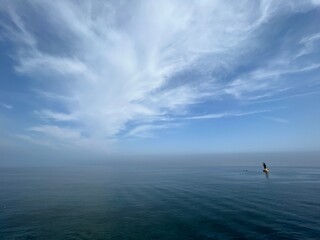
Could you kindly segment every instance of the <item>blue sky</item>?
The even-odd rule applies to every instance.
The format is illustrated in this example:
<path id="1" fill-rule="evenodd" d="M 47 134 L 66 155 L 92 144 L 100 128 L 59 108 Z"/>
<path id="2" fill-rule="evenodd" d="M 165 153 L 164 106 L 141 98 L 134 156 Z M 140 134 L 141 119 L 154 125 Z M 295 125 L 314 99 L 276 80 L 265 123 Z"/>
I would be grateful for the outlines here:
<path id="1" fill-rule="evenodd" d="M 320 2 L 315 0 L 287 1 L 126 1 L 5 1 L 0 4 L 0 152 L 7 154 L 17 152 L 66 153 L 70 154 L 95 153 L 165 153 L 169 152 L 188 153 L 302 151 L 320 151 Z"/>

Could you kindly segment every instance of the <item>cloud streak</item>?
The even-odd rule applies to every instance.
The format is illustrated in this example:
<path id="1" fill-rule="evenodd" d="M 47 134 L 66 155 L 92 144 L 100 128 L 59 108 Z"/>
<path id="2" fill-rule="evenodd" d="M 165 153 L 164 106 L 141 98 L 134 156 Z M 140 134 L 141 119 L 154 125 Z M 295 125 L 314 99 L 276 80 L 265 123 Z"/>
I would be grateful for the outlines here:
<path id="1" fill-rule="evenodd" d="M 253 111 L 239 112 L 241 111 L 235 112 L 227 112 L 212 114 L 203 115 L 188 117 L 185 119 L 192 120 L 196 120 L 213 119 L 217 119 L 231 117 L 238 117 L 251 115 L 268 112 L 271 110 L 262 110 L 260 111 Z"/>
<path id="2" fill-rule="evenodd" d="M 0 105 L 5 108 L 9 110 L 13 109 L 13 106 L 5 103 L 1 103 L 0 101 Z"/>
<path id="3" fill-rule="evenodd" d="M 134 128 L 128 132 L 127 137 L 141 137 L 146 138 L 155 137 L 155 132 L 158 131 L 167 129 L 172 128 L 174 128 L 178 126 L 178 124 L 160 124 L 156 125 L 148 124 L 144 124 L 146 125 L 141 125 Z"/>
<path id="4" fill-rule="evenodd" d="M 287 124 L 291 122 L 286 119 L 275 117 L 265 117 L 265 118 L 274 122 L 285 124 Z"/>
<path id="5" fill-rule="evenodd" d="M 154 122 L 162 118 L 180 116 L 186 119 L 210 119 L 255 114 L 259 112 L 230 112 L 200 116 L 190 116 L 188 109 L 194 105 L 204 102 L 208 99 L 230 95 L 240 99 L 246 99 L 263 94 L 269 97 L 271 92 L 283 89 L 280 79 L 285 75 L 318 69 L 320 65 L 316 63 L 291 67 L 280 60 L 287 59 L 290 64 L 291 59 L 282 57 L 263 68 L 254 70 L 228 82 L 218 82 L 219 74 L 211 76 L 221 68 L 230 69 L 236 66 L 239 58 L 250 55 L 260 44 L 257 32 L 262 31 L 271 18 L 289 11 L 293 12 L 304 11 L 315 6 L 315 1 L 294 2 L 264 1 L 242 1 L 241 5 L 236 1 L 148 1 L 112 3 L 107 1 L 88 1 L 80 3 L 73 1 L 59 1 L 55 2 L 36 0 L 18 5 L 8 0 L 2 10 L 7 13 L 9 20 L 1 23 L 7 37 L 16 44 L 16 73 L 29 76 L 35 79 L 32 87 L 49 94 L 50 98 L 40 95 L 45 101 L 58 100 L 60 106 L 51 108 L 45 104 L 39 109 L 34 109 L 36 116 L 47 123 L 30 127 L 27 132 L 44 136 L 47 140 L 54 139 L 71 143 L 91 142 L 109 143 L 110 139 L 116 139 L 120 132 L 127 131 L 126 136 L 149 136 L 150 131 L 172 127 L 176 125 L 152 125 L 145 122 Z M 205 79 L 177 80 L 175 76 L 192 70 L 200 72 L 211 71 Z M 309 53 L 312 43 L 318 40 L 317 34 L 301 41 L 301 47 L 306 49 L 299 57 Z M 130 130 L 126 127 L 132 122 L 137 123 L 137 127 Z M 34 14 L 22 14 L 23 7 Z M 67 127 L 60 125 L 66 123 L 75 124 Z M 40 20 L 41 24 L 31 24 Z M 41 29 L 43 34 L 37 34 Z"/>

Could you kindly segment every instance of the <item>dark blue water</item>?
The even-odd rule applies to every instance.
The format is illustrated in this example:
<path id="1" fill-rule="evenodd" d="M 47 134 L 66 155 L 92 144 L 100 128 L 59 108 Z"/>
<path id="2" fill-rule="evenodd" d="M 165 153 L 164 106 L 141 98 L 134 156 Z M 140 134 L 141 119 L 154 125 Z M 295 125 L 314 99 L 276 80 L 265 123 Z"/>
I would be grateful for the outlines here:
<path id="1" fill-rule="evenodd" d="M 261 171 L 261 167 L 219 167 L 208 164 L 178 164 L 173 166 L 169 162 L 165 164 L 103 164 L 91 166 L 57 167 L 0 168 L 0 239 L 148 239 L 320 239 L 320 168 L 300 168 L 273 167 L 268 179 Z"/>

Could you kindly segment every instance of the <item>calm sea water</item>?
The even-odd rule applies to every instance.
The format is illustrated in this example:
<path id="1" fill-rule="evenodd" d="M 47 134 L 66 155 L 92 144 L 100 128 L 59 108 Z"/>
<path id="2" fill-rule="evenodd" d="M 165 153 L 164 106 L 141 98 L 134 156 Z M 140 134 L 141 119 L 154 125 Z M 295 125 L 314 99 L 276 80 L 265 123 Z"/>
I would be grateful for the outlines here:
<path id="1" fill-rule="evenodd" d="M 320 168 L 282 167 L 272 167 L 269 179 L 261 172 L 261 166 L 251 167 L 219 167 L 209 164 L 173 164 L 168 163 L 97 164 L 92 166 L 58 167 L 0 168 L 0 239 L 149 239 L 320 239 Z"/>

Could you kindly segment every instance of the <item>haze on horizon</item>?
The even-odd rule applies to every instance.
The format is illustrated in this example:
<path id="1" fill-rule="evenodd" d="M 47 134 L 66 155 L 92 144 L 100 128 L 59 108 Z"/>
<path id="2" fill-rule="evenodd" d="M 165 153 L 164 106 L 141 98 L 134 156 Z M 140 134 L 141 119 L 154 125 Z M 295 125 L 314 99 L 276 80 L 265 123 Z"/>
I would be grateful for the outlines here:
<path id="1" fill-rule="evenodd" d="M 271 0 L 251 1 L 184 1 L 180 0 L 148 1 L 85 1 L 5 0 L 0 3 L 0 149 L 1 159 L 34 156 L 48 157 L 65 155 L 71 158 L 78 156 L 104 156 L 109 154 L 212 153 L 261 152 L 320 152 L 320 0 L 286 1 Z"/>

